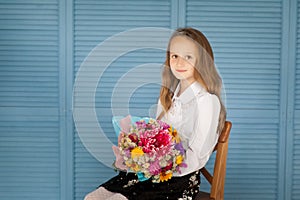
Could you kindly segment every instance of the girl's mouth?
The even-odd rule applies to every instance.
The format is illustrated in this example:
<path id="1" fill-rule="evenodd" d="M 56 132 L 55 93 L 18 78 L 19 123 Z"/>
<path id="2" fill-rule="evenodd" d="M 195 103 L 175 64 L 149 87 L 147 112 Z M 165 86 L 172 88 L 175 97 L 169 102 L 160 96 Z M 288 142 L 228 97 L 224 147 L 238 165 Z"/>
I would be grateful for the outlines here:
<path id="1" fill-rule="evenodd" d="M 178 72 L 186 72 L 188 70 L 175 70 Z"/>

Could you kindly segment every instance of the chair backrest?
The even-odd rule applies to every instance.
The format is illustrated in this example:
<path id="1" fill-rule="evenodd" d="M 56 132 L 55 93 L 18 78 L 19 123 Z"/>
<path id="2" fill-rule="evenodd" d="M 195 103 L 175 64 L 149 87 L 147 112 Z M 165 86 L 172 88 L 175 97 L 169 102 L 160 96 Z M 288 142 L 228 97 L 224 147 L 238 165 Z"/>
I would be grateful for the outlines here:
<path id="1" fill-rule="evenodd" d="M 228 144 L 229 136 L 232 125 L 232 123 L 228 121 L 226 121 L 223 129 L 219 137 L 218 142 L 215 148 L 216 154 L 214 168 L 213 176 L 211 175 L 205 167 L 200 170 L 201 172 L 211 185 L 210 196 L 211 199 L 218 200 L 223 200 L 224 198 L 224 188 L 225 182 L 226 168 L 226 164 L 228 148 Z"/>

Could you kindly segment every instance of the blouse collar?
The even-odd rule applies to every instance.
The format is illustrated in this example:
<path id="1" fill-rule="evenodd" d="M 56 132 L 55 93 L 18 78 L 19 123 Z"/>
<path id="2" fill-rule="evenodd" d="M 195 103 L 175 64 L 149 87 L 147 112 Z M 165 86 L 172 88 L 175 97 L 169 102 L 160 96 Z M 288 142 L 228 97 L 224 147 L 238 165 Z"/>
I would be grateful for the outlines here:
<path id="1" fill-rule="evenodd" d="M 193 83 L 178 97 L 177 96 L 178 93 L 180 88 L 180 83 L 178 84 L 174 93 L 173 100 L 175 99 L 179 99 L 183 104 L 189 103 L 188 102 L 195 98 L 198 94 L 206 92 L 206 91 L 199 82 L 196 81 Z"/>

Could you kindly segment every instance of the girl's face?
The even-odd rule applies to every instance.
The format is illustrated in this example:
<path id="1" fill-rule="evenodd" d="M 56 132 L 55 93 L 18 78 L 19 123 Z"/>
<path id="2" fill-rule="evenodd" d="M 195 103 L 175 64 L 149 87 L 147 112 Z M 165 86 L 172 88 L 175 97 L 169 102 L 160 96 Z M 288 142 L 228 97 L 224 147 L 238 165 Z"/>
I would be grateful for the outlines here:
<path id="1" fill-rule="evenodd" d="M 187 82 L 191 83 L 195 81 L 194 72 L 195 68 L 194 67 L 196 64 L 198 52 L 198 48 L 196 44 L 191 40 L 183 36 L 176 36 L 171 40 L 170 47 L 170 59 L 169 57 L 171 70 L 173 74 L 177 79 L 182 80 L 189 81 Z"/>

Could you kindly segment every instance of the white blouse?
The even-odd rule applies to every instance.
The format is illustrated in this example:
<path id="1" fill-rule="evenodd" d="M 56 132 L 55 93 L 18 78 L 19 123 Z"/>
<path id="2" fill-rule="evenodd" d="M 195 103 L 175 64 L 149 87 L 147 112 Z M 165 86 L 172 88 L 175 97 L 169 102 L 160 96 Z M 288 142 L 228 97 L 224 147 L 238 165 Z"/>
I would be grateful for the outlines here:
<path id="1" fill-rule="evenodd" d="M 217 142 L 219 134 L 217 134 L 218 121 L 220 110 L 220 103 L 217 96 L 209 93 L 198 82 L 194 82 L 179 96 L 177 95 L 180 87 L 179 83 L 174 94 L 172 106 L 166 114 L 160 119 L 176 128 L 186 148 L 186 157 L 184 162 L 187 164 L 187 168 L 181 168 L 181 174 L 177 173 L 173 176 L 182 176 L 200 169 L 205 166 Z M 158 103 L 157 116 L 163 111 L 160 101 Z"/>

